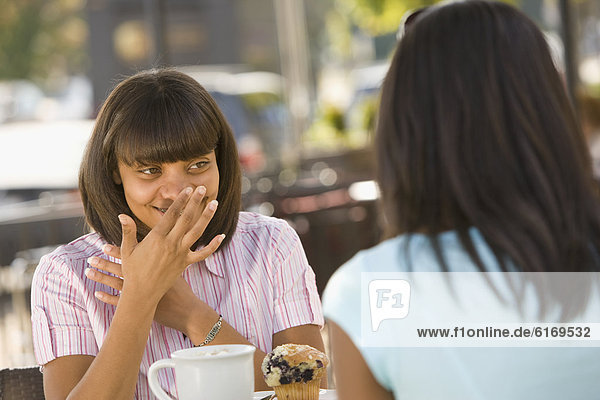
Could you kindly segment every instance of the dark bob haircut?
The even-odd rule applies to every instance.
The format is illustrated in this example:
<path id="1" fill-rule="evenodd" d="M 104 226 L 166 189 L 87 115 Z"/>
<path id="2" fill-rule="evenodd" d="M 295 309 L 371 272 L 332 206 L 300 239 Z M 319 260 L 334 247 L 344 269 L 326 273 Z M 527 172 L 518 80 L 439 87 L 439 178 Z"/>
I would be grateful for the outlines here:
<path id="1" fill-rule="evenodd" d="M 469 227 L 476 227 L 483 235 L 503 267 L 508 259 L 525 272 L 597 270 L 600 239 L 600 214 L 598 190 L 593 178 L 589 153 L 560 76 L 553 63 L 545 37 L 530 19 L 511 6 L 496 2 L 475 0 L 430 7 L 419 14 L 399 42 L 383 86 L 377 128 L 378 178 L 390 235 L 421 232 L 429 235 L 444 269 L 446 269 L 436 237 L 441 231 L 456 230 L 463 246 L 479 267 L 484 269 L 468 233 Z"/>
<path id="2" fill-rule="evenodd" d="M 223 115 L 207 91 L 194 78 L 172 69 L 158 69 L 138 73 L 124 80 L 112 91 L 101 109 L 82 161 L 79 177 L 79 185 L 88 224 L 110 243 L 119 245 L 121 241 L 121 226 L 117 217 L 121 212 L 130 215 L 137 223 L 139 241 L 150 231 L 131 211 L 126 202 L 122 186 L 113 182 L 113 173 L 118 170 L 118 161 L 131 165 L 135 163 L 167 163 L 186 160 L 215 151 L 220 178 L 217 199 L 220 206 L 198 243 L 206 245 L 214 236 L 223 233 L 227 235 L 223 247 L 232 237 L 236 227 L 241 204 L 241 175 L 237 150 L 233 134 Z"/>

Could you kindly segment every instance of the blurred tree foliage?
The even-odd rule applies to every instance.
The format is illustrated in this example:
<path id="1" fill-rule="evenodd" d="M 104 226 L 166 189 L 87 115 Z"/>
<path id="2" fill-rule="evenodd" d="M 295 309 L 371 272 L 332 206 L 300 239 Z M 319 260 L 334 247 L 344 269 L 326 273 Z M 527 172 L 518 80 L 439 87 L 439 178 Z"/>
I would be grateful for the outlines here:
<path id="1" fill-rule="evenodd" d="M 43 82 L 49 77 L 57 77 L 86 71 L 87 63 L 86 47 L 88 32 L 87 24 L 84 19 L 85 0 L 0 0 L 0 80 L 27 79 Z"/>
<path id="2" fill-rule="evenodd" d="M 375 36 L 386 34 L 396 31 L 403 16 L 408 11 L 438 3 L 443 0 L 337 0 L 337 7 L 349 15 L 353 23 L 370 35 Z M 518 0 L 502 0 L 508 3 L 515 4 Z"/>

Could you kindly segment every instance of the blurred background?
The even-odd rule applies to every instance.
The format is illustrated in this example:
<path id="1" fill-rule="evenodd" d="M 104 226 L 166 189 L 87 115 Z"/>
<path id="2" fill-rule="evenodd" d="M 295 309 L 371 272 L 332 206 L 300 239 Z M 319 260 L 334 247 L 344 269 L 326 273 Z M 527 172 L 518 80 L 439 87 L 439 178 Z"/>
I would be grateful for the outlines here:
<path id="1" fill-rule="evenodd" d="M 409 10 L 437 2 L 423 0 L 0 0 L 0 368 L 34 365 L 31 342 L 29 304 L 31 278 L 40 256 L 87 232 L 77 186 L 78 166 L 100 105 L 117 81 L 139 70 L 160 66 L 174 66 L 194 77 L 212 93 L 234 130 L 243 169 L 243 207 L 248 210 L 285 219 L 297 230 L 316 274 L 320 292 L 335 269 L 359 250 L 376 244 L 381 237 L 371 146 L 380 85 L 385 74 L 403 16 Z M 510 2 L 528 14 L 545 32 L 589 141 L 596 168 L 600 171 L 600 41 L 600 0 L 516 0 Z"/>

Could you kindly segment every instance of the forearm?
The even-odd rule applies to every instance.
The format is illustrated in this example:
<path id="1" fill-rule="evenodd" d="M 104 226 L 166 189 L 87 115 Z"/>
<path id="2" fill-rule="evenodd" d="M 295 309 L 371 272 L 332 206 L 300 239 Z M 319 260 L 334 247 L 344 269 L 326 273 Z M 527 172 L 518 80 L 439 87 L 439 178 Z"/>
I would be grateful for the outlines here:
<path id="1" fill-rule="evenodd" d="M 98 354 L 81 380 L 71 392 L 67 399 L 125 399 L 129 400 L 133 398 L 138 377 L 141 360 L 147 341 L 157 302 L 147 301 L 142 302 L 132 296 L 128 298 L 124 291 L 120 300 L 103 344 Z"/>

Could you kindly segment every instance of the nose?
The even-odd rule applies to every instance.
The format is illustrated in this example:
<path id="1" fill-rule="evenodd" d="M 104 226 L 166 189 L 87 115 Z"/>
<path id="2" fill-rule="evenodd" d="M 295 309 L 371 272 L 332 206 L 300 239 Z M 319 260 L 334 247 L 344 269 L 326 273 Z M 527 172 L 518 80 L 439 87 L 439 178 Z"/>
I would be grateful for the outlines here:
<path id="1" fill-rule="evenodd" d="M 192 189 L 195 189 L 195 185 L 191 181 L 185 174 L 180 173 L 171 171 L 163 174 L 161 178 L 161 183 L 159 191 L 161 197 L 174 201 L 177 196 L 181 193 L 181 191 L 187 187 L 192 187 Z"/>

